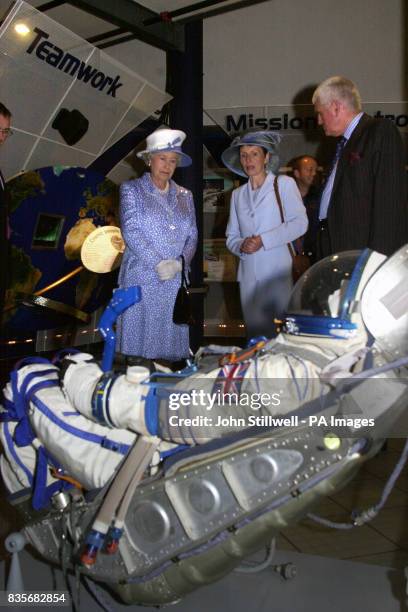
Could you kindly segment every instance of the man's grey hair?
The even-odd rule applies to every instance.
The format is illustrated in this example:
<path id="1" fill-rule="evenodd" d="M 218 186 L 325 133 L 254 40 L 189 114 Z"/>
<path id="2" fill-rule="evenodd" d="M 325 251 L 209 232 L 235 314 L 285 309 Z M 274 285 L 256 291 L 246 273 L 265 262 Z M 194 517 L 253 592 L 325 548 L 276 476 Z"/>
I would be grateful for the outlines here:
<path id="1" fill-rule="evenodd" d="M 317 102 L 325 106 L 329 104 L 333 101 L 340 101 L 347 105 L 348 108 L 353 111 L 360 112 L 362 108 L 361 96 L 356 86 L 351 80 L 341 76 L 334 76 L 325 80 L 318 86 L 313 95 L 312 100 L 313 105 Z"/>

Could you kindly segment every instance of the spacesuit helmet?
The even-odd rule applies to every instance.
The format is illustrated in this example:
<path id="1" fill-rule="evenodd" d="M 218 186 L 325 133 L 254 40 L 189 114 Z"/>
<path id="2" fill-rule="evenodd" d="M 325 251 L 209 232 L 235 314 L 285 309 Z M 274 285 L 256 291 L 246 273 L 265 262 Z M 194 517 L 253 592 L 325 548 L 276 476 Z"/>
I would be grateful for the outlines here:
<path id="1" fill-rule="evenodd" d="M 369 279 L 387 257 L 369 249 L 348 251 L 327 257 L 314 265 L 298 280 L 292 292 L 284 322 L 285 331 L 290 334 L 324 337 L 334 339 L 348 339 L 358 335 L 363 327 L 360 312 L 360 301 L 363 290 Z"/>
<path id="2" fill-rule="evenodd" d="M 376 347 L 380 349 L 382 353 L 388 361 L 408 356 L 408 245 L 405 245 L 388 258 L 370 278 L 364 287 L 361 298 L 361 316 L 365 326 L 375 341 Z"/>

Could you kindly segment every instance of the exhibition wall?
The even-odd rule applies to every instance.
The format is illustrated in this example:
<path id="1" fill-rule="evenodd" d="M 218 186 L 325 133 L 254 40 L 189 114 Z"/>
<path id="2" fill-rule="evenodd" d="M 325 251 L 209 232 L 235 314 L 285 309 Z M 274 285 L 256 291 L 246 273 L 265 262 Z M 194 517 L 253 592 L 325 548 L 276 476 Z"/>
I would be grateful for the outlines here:
<path id="1" fill-rule="evenodd" d="M 364 100 L 372 102 L 406 100 L 405 61 L 406 3 L 402 0 L 308 0 L 272 0 L 204 20 L 204 108 L 289 104 L 302 89 L 321 80 L 327 76 L 338 73 L 347 75 L 358 83 Z M 109 54 L 160 88 L 165 87 L 165 53 L 139 41 L 132 41 L 108 48 Z M 85 38 L 110 28 L 102 28 L 100 20 L 66 4 L 51 10 L 47 14 Z M 10 0 L 0 0 L 0 9 L 3 13 L 10 4 Z M 156 11 L 156 3 L 142 0 L 142 4 Z M 30 5 L 40 6 L 45 0 L 31 0 Z"/>

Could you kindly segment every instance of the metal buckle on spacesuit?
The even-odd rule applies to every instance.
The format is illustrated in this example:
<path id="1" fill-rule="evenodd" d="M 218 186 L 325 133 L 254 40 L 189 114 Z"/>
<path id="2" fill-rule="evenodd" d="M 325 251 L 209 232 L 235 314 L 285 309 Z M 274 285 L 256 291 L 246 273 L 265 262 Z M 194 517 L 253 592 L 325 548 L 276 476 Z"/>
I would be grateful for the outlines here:
<path id="1" fill-rule="evenodd" d="M 265 346 L 267 340 L 262 340 L 251 346 L 246 348 L 241 351 L 230 353 L 221 357 L 219 360 L 219 364 L 220 366 L 236 364 L 247 360 L 253 357 L 259 351 Z"/>

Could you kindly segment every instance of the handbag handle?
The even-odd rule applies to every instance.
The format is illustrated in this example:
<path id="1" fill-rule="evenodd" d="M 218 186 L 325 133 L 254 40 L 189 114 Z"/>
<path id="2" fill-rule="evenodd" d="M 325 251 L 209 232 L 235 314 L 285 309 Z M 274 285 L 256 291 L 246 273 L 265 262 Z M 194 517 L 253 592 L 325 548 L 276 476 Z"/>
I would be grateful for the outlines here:
<path id="1" fill-rule="evenodd" d="M 184 286 L 187 290 L 189 286 L 187 280 L 185 269 L 185 259 L 183 255 L 181 255 L 182 270 L 181 271 L 181 286 Z"/>
<path id="2" fill-rule="evenodd" d="M 279 209 L 280 213 L 281 221 L 282 223 L 286 223 L 285 222 L 283 211 L 283 208 L 281 199 L 278 186 L 278 176 L 275 176 L 274 182 L 274 186 L 275 194 Z M 295 253 L 292 244 L 289 242 L 287 245 L 291 257 L 293 261 L 295 257 Z"/>

